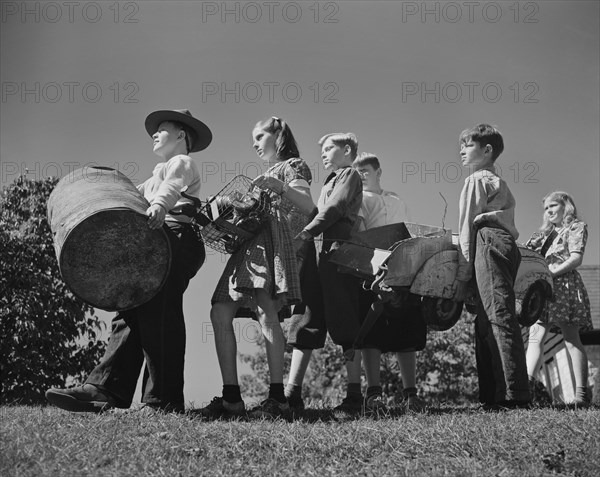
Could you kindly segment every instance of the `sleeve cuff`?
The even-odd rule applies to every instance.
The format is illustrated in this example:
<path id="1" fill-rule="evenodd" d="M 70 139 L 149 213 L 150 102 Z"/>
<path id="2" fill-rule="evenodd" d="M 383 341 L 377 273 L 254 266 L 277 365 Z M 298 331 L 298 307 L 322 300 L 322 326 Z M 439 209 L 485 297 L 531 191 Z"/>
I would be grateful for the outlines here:
<path id="1" fill-rule="evenodd" d="M 306 230 L 302 230 L 296 237 L 304 241 L 312 241 L 314 238 L 312 234 Z"/>

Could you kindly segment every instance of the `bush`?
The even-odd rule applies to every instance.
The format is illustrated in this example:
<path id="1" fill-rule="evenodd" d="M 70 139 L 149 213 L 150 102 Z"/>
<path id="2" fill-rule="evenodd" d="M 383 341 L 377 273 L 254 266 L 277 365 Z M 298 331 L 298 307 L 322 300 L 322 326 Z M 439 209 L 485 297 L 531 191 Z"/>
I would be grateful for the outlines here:
<path id="1" fill-rule="evenodd" d="M 0 267 L 2 271 L 0 282 L 0 330 L 2 337 L 0 345 L 0 358 L 3 389 L 0 398 L 1 403 L 36 403 L 44 401 L 44 391 L 51 386 L 64 386 L 70 380 L 80 380 L 91 371 L 105 349 L 105 343 L 97 340 L 97 334 L 102 328 L 102 322 L 93 314 L 94 310 L 71 293 L 61 279 L 53 245 L 52 234 L 46 219 L 46 202 L 58 179 L 28 180 L 21 176 L 12 184 L 2 190 L 0 217 Z"/>
<path id="2" fill-rule="evenodd" d="M 477 394 L 477 373 L 475 359 L 473 318 L 464 311 L 460 321 L 450 330 L 442 332 L 428 331 L 427 345 L 423 351 L 417 353 L 417 386 L 424 397 L 435 400 L 462 403 L 474 399 Z M 303 397 L 330 402 L 337 402 L 345 395 L 346 375 L 341 347 L 334 344 L 328 336 L 324 349 L 314 351 L 303 384 Z M 251 367 L 253 375 L 243 375 L 241 382 L 244 394 L 254 397 L 265 396 L 268 390 L 269 376 L 262 335 L 257 343 L 260 349 L 254 354 L 240 354 L 241 360 Z M 382 354 L 381 373 L 381 382 L 385 396 L 397 399 L 401 399 L 403 387 L 398 365 L 393 353 Z M 289 360 L 286 360 L 286 373 L 289 369 Z"/>

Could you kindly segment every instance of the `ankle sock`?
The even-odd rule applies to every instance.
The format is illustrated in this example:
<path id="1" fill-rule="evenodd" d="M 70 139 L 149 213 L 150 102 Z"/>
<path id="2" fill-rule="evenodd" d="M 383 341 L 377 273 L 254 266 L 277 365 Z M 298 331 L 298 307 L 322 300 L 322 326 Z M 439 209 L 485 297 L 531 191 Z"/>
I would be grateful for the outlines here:
<path id="1" fill-rule="evenodd" d="M 579 387 L 576 387 L 575 399 L 584 401 L 588 401 L 589 399 L 588 391 L 587 387 L 581 386 L 577 386 Z"/>
<path id="2" fill-rule="evenodd" d="M 359 383 L 348 383 L 347 386 L 347 398 L 358 401 L 362 400 L 361 384 Z"/>
<path id="3" fill-rule="evenodd" d="M 367 398 L 377 395 L 380 396 L 382 395 L 382 386 L 369 386 L 367 389 Z"/>
<path id="4" fill-rule="evenodd" d="M 285 388 L 285 397 L 289 400 L 300 400 L 301 398 L 302 386 L 289 383 L 288 383 Z"/>
<path id="5" fill-rule="evenodd" d="M 242 399 L 239 385 L 224 385 L 223 388 L 222 396 L 224 400 L 230 403 L 236 403 L 242 401 Z"/>
<path id="6" fill-rule="evenodd" d="M 268 397 L 276 400 L 280 403 L 284 403 L 287 402 L 286 396 L 285 396 L 283 383 L 271 383 L 269 387 L 269 393 Z"/>
<path id="7" fill-rule="evenodd" d="M 403 396 L 406 398 L 407 397 L 413 397 L 417 395 L 417 388 L 415 387 L 411 387 L 407 388 L 404 388 L 403 392 Z"/>

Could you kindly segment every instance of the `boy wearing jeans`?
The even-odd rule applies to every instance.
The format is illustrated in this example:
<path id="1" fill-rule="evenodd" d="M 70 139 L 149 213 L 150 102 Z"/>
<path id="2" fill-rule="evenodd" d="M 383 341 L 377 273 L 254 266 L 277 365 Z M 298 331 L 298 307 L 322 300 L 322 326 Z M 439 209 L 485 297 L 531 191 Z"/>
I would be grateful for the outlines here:
<path id="1" fill-rule="evenodd" d="M 466 179 L 459 200 L 459 261 L 456 279 L 453 285 L 455 301 L 464 301 L 467 283 L 474 277 L 479 297 L 475 329 L 480 401 L 486 405 L 509 407 L 525 406 L 530 402 L 524 345 L 515 311 L 514 283 L 521 258 L 516 242 L 518 235 L 514 222 L 515 200 L 506 183 L 496 174 L 494 163 L 504 148 L 502 135 L 494 126 L 481 124 L 460 134 L 460 154 L 463 165 L 469 168 L 470 175 Z"/>

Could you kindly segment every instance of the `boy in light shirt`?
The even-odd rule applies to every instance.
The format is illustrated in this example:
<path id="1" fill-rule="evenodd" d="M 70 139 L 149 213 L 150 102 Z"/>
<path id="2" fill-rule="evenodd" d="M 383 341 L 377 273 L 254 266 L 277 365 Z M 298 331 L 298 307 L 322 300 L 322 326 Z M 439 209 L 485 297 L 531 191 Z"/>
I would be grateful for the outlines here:
<path id="1" fill-rule="evenodd" d="M 515 200 L 506 183 L 496 172 L 494 164 L 504 149 L 503 137 L 496 127 L 486 124 L 480 124 L 460 134 L 460 155 L 464 166 L 469 168 L 470 175 L 466 179 L 459 200 L 459 259 L 457 275 L 453 287 L 455 301 L 464 301 L 467 285 L 471 278 L 475 281 L 479 297 L 477 315 L 475 325 L 476 355 L 479 383 L 479 396 L 481 403 L 494 407 L 526 407 L 530 401 L 525 350 L 520 328 L 516 317 L 514 283 L 521 258 L 516 241 L 518 234 L 514 222 Z"/>
<path id="2" fill-rule="evenodd" d="M 380 382 L 380 360 L 382 352 L 395 352 L 399 364 L 403 385 L 404 405 L 408 410 L 417 411 L 423 409 L 423 404 L 417 396 L 416 381 L 416 352 L 425 348 L 427 328 L 421 316 L 418 301 L 410 297 L 398 308 L 386 302 L 383 312 L 365 338 L 362 353 L 368 387 L 364 404 L 366 412 L 380 412 L 387 409 L 382 397 L 382 388 Z M 401 222 L 409 220 L 407 206 L 395 193 L 383 190 L 381 186 L 382 171 L 379 160 L 374 154 L 363 153 L 354 161 L 353 166 L 361 175 L 363 186 L 363 199 L 359 215 L 359 231 Z M 371 305 L 377 298 L 376 294 L 369 290 L 362 289 L 360 297 L 361 318 L 364 319 Z"/>
<path id="3" fill-rule="evenodd" d="M 189 283 L 204 262 L 205 252 L 203 243 L 198 240 L 190 224 L 190 218 L 180 214 L 185 203 L 189 201 L 180 194 L 184 186 L 189 195 L 197 197 L 200 190 L 201 178 L 199 169 L 189 154 L 203 150 L 212 142 L 212 133 L 204 123 L 192 116 L 189 110 L 159 110 L 147 115 L 145 127 L 153 142 L 153 151 L 159 159 L 151 177 L 137 187 L 149 203 L 146 213 L 150 229 L 163 228 L 169 240 L 171 252 L 171 264 L 169 274 L 162 288 L 151 300 L 134 308 L 118 312 L 112 321 L 111 335 L 104 356 L 88 377 L 83 385 L 65 389 L 51 388 L 45 394 L 51 404 L 72 412 L 102 412 L 114 407 L 127 409 L 131 405 L 139 376 L 143 369 L 142 401 L 149 408 L 159 411 L 184 412 L 184 366 L 186 335 L 183 307 L 183 295 Z"/>

